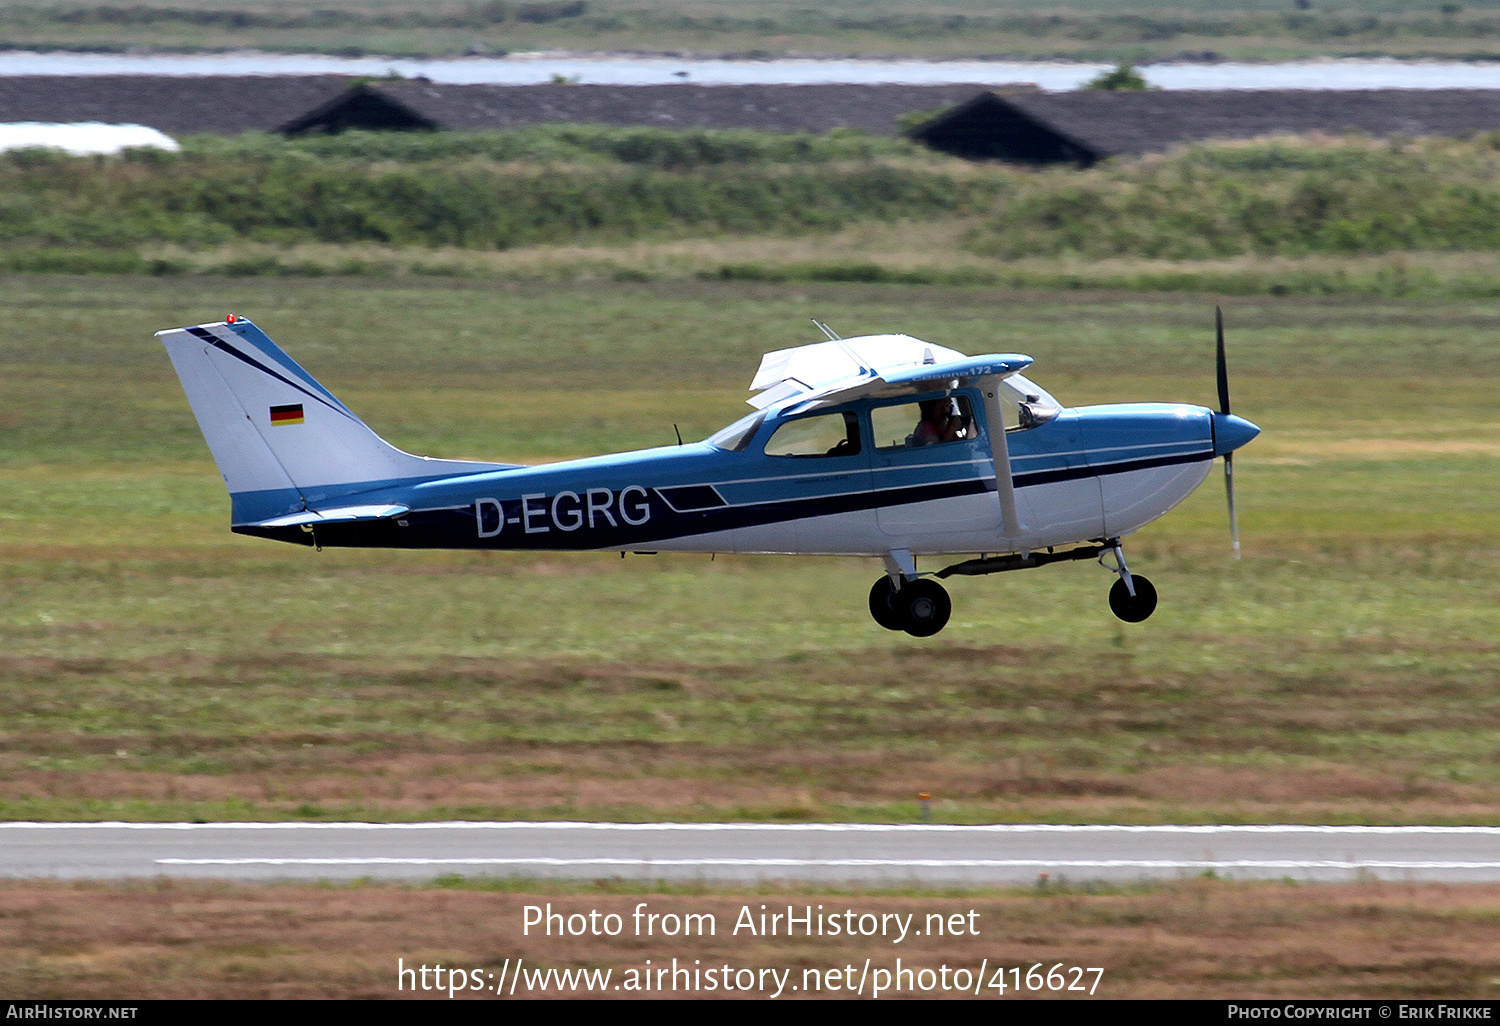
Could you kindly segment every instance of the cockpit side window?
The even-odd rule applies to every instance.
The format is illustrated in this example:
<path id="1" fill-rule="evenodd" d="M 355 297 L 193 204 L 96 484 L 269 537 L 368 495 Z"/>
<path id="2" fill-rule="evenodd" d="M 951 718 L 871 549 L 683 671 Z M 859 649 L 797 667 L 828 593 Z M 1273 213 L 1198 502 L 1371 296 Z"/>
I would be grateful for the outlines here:
<path id="1" fill-rule="evenodd" d="M 858 417 L 853 413 L 848 411 L 799 418 L 780 425 L 765 446 L 765 453 L 769 456 L 796 457 L 820 457 L 857 455 L 861 450 Z"/>
<path id="2" fill-rule="evenodd" d="M 978 428 L 973 419 L 969 398 L 964 396 L 934 398 L 917 402 L 875 407 L 870 411 L 876 451 L 919 447 L 956 441 L 971 440 L 978 437 Z"/>

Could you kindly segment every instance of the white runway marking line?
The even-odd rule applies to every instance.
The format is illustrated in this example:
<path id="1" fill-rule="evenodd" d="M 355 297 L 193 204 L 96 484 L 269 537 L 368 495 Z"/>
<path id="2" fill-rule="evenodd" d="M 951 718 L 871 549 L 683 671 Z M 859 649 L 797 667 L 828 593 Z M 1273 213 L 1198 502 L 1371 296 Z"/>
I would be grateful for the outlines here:
<path id="1" fill-rule="evenodd" d="M 249 857 L 241 858 L 161 858 L 153 861 L 165 865 L 424 865 L 607 866 L 651 868 L 665 867 L 864 868 L 1035 868 L 1148 869 L 1314 869 L 1461 870 L 1500 869 L 1500 862 L 1421 861 L 1263 860 L 1016 859 L 872 859 L 850 858 L 818 859 L 775 858 L 633 858 L 612 857 L 572 858 L 542 857 Z"/>

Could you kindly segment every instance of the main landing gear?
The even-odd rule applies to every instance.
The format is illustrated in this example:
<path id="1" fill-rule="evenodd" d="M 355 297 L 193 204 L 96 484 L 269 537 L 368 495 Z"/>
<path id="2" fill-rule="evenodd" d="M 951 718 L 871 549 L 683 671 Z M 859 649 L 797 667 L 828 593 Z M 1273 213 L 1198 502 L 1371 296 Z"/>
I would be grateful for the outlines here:
<path id="1" fill-rule="evenodd" d="M 947 592 L 940 584 L 929 579 L 904 580 L 899 590 L 895 589 L 890 576 L 883 576 L 874 583 L 869 594 L 869 605 L 872 616 L 880 626 L 893 631 L 903 630 L 914 637 L 926 637 L 936 634 L 946 625 L 951 614 L 951 602 Z"/>
<path id="2" fill-rule="evenodd" d="M 1108 539 L 1096 544 L 1061 552 L 1049 550 L 974 559 L 949 566 L 932 576 L 943 579 L 956 574 L 973 576 L 1036 567 L 1053 562 L 1097 558 L 1099 563 L 1118 577 L 1109 593 L 1110 610 L 1123 622 L 1138 623 L 1150 618 L 1157 605 L 1157 591 L 1146 577 L 1131 573 L 1127 567 L 1119 539 Z M 893 631 L 903 631 L 916 637 L 930 637 L 944 628 L 951 614 L 951 601 L 945 589 L 933 579 L 918 577 L 910 553 L 902 549 L 886 556 L 888 573 L 875 582 L 869 594 L 870 614 L 880 626 Z M 1105 560 L 1113 555 L 1113 564 Z"/>

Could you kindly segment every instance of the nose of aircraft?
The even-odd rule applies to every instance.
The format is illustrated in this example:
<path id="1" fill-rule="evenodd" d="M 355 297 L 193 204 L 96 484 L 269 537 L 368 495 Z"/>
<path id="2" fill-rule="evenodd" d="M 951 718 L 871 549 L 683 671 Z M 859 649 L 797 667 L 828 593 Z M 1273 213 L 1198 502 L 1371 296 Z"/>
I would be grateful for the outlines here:
<path id="1" fill-rule="evenodd" d="M 1212 418 L 1215 456 L 1223 456 L 1236 450 L 1255 438 L 1260 432 L 1259 427 L 1246 419 L 1230 414 L 1220 413 L 1213 413 Z"/>

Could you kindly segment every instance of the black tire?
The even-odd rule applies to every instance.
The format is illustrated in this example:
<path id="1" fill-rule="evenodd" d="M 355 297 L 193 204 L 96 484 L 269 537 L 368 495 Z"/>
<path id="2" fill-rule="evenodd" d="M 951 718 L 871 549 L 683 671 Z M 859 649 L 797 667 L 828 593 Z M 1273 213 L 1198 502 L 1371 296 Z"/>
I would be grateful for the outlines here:
<path id="1" fill-rule="evenodd" d="M 895 592 L 888 576 L 882 576 L 872 586 L 869 596 L 869 609 L 874 620 L 886 630 L 900 631 L 905 629 L 905 622 L 901 613 L 894 604 Z"/>
<path id="2" fill-rule="evenodd" d="M 941 631 L 948 621 L 951 614 L 951 601 L 945 589 L 933 580 L 921 579 L 914 581 L 906 582 L 893 599 L 893 606 L 902 612 L 904 621 L 903 628 L 907 633 L 915 637 L 929 637 Z"/>
<path id="3" fill-rule="evenodd" d="M 1110 608 L 1116 617 L 1128 623 L 1139 623 L 1150 617 L 1156 608 L 1158 599 L 1156 590 L 1148 579 L 1140 575 L 1132 575 L 1132 580 L 1135 590 L 1135 596 L 1131 596 L 1123 579 L 1117 580 L 1110 590 L 1109 597 Z"/>

